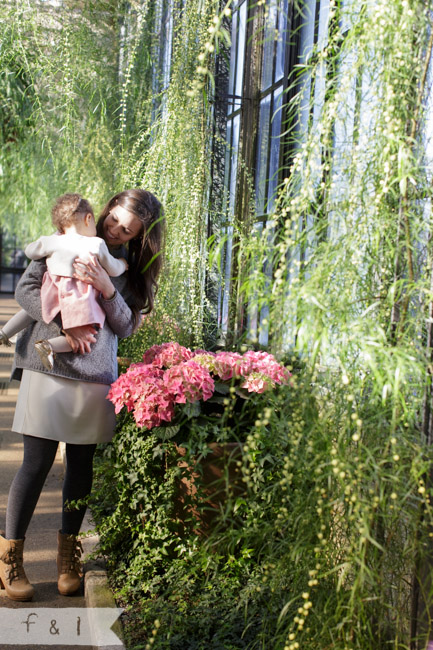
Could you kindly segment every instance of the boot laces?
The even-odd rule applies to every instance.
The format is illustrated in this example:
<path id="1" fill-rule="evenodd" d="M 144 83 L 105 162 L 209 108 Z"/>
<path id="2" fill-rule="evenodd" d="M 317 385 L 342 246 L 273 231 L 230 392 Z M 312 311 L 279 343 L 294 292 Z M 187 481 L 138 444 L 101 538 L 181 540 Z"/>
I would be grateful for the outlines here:
<path id="1" fill-rule="evenodd" d="M 7 566 L 6 572 L 9 583 L 12 583 L 13 580 L 18 579 L 26 578 L 23 566 L 23 560 L 22 553 L 12 546 L 1 558 L 1 559 Z"/>
<path id="2" fill-rule="evenodd" d="M 62 564 L 61 573 L 68 573 L 74 571 L 79 572 L 81 567 L 80 559 L 82 552 L 82 544 L 80 540 L 72 539 L 68 540 L 63 549 L 61 556 Z"/>

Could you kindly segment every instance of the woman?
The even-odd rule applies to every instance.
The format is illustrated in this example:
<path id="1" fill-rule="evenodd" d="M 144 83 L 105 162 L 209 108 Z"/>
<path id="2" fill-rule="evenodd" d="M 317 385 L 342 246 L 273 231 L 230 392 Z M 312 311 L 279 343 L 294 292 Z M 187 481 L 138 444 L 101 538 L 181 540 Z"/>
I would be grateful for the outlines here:
<path id="1" fill-rule="evenodd" d="M 5 535 L 0 537 L 0 581 L 10 599 L 22 601 L 32 600 L 34 591 L 25 574 L 23 566 L 23 548 L 25 535 L 48 473 L 54 461 L 59 441 L 66 442 L 66 470 L 63 487 L 62 527 L 58 534 L 58 589 L 63 596 L 75 593 L 80 587 L 79 563 L 80 545 L 77 537 L 87 507 L 68 510 L 68 503 L 86 498 L 91 491 L 93 456 L 97 443 L 110 441 L 114 432 L 115 420 L 113 407 L 106 398 L 110 386 L 117 376 L 117 337 L 129 336 L 139 324 L 140 310 L 151 312 L 160 269 L 163 235 L 161 204 L 150 192 L 135 188 L 115 195 L 104 208 L 97 225 L 98 235 L 104 239 L 114 257 L 127 257 L 129 270 L 118 278 L 110 278 L 96 259 L 91 264 L 76 260 L 76 277 L 93 285 L 100 293 L 100 302 L 106 314 L 104 326 L 98 332 L 91 326 L 75 327 L 64 332 L 73 351 L 56 356 L 53 370 L 48 374 L 33 346 L 36 341 L 60 335 L 62 322 L 57 318 L 47 326 L 42 320 L 40 290 L 46 267 L 45 260 L 32 262 L 18 284 L 15 295 L 18 302 L 37 322 L 29 327 L 18 340 L 12 377 L 22 379 L 12 429 L 23 435 L 24 447 L 23 463 L 11 485 L 8 502 Z"/>

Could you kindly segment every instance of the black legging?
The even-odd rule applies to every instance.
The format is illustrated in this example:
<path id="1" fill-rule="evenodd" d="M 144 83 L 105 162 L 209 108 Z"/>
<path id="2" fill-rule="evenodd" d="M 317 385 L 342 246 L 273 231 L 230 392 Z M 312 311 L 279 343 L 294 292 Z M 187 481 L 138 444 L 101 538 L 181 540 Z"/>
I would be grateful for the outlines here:
<path id="1" fill-rule="evenodd" d="M 9 494 L 6 518 L 6 530 L 5 535 L 7 539 L 23 539 L 25 535 L 47 476 L 56 456 L 58 441 L 24 435 L 24 455 L 23 462 L 12 483 Z M 63 486 L 62 529 L 62 533 L 78 535 L 86 510 L 86 506 L 76 509 L 67 510 L 67 504 L 73 501 L 87 497 L 90 493 L 92 485 L 93 469 L 93 457 L 96 444 L 72 444 L 66 443 L 66 471 Z"/>

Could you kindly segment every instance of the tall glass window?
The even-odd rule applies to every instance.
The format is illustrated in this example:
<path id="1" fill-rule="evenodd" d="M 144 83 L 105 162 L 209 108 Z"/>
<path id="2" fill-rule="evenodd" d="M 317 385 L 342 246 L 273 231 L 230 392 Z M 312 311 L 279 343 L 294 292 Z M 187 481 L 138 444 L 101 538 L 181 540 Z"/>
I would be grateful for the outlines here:
<path id="1" fill-rule="evenodd" d="M 221 269 L 223 280 L 218 299 L 218 325 L 223 334 L 234 324 L 228 321 L 236 320 L 237 327 L 245 329 L 251 339 L 264 345 L 268 344 L 267 323 L 268 312 L 259 296 L 251 298 L 245 313 L 234 316 L 229 308 L 232 275 L 238 271 L 233 259 L 233 236 L 235 224 L 249 223 L 251 216 L 249 199 L 251 184 L 254 192 L 255 218 L 251 226 L 251 237 L 266 233 L 270 250 L 277 234 L 277 225 L 273 220 L 276 197 L 282 178 L 288 174 L 291 159 L 302 145 L 308 132 L 314 132 L 322 110 L 330 76 L 339 83 L 351 61 L 341 61 L 338 69 L 327 64 L 326 57 L 316 66 L 314 76 L 310 72 L 320 52 L 328 46 L 330 30 L 337 28 L 343 38 L 360 9 L 356 0 L 341 0 L 338 11 L 330 14 L 330 0 L 304 0 L 300 3 L 289 0 L 265 0 L 261 3 L 247 5 L 247 0 L 235 0 L 231 20 L 231 42 L 226 124 L 226 145 L 223 207 L 226 220 L 223 230 L 224 242 Z M 331 126 L 333 132 L 332 151 L 317 151 L 317 189 L 322 186 L 323 155 L 333 159 L 327 174 L 336 174 L 343 180 L 347 149 L 359 135 L 357 120 L 362 119 L 359 103 L 360 83 L 364 88 L 364 80 L 354 80 L 352 97 L 341 110 Z M 304 269 L 304 263 L 316 242 L 309 238 L 301 250 L 299 246 L 289 252 L 289 268 Z M 273 269 L 270 261 L 261 259 L 259 271 L 270 288 L 273 281 Z M 299 228 L 308 230 L 317 215 L 304 214 L 295 216 Z M 286 107 L 291 97 L 296 94 L 301 99 L 296 116 L 287 114 Z M 339 193 L 338 178 L 332 185 L 333 191 Z M 333 216 L 333 225 L 338 224 Z"/>
<path id="2" fill-rule="evenodd" d="M 154 30 L 156 37 L 155 41 L 157 45 L 154 50 L 153 55 L 154 60 L 153 67 L 152 87 L 153 93 L 152 120 L 154 121 L 160 111 L 164 111 L 164 105 L 162 93 L 168 87 L 170 80 L 172 48 L 174 3 L 170 0 L 156 0 L 155 5 L 155 9 Z"/>
<path id="3" fill-rule="evenodd" d="M 324 58 L 319 64 L 317 57 L 327 46 L 330 30 L 338 25 L 330 23 L 330 7 L 329 0 L 304 0 L 304 4 L 296 19 L 297 46 L 296 61 L 299 66 L 305 66 L 305 70 L 301 75 L 295 90 L 300 96 L 299 112 L 295 119 L 293 144 L 290 154 L 294 155 L 304 142 L 308 133 L 314 133 L 324 104 L 325 95 L 330 79 L 336 88 L 342 83 L 351 86 L 344 105 L 340 105 L 330 126 L 332 130 L 332 145 L 326 150 L 317 148 L 316 192 L 320 193 L 320 185 L 326 180 L 322 174 L 330 175 L 331 181 L 328 185 L 328 190 L 333 201 L 334 211 L 323 216 L 326 221 L 322 232 L 325 237 L 337 237 L 339 228 L 338 203 L 342 187 L 350 184 L 351 180 L 347 174 L 347 157 L 351 152 L 357 132 L 356 120 L 359 120 L 360 112 L 358 102 L 359 84 L 364 85 L 364 81 L 359 79 L 349 79 L 352 53 L 340 58 L 338 66 L 327 65 Z M 298 246 L 289 251 L 288 266 L 291 270 L 292 279 L 296 276 L 301 280 L 309 274 L 305 264 L 317 242 L 313 236 L 308 236 L 302 247 Z M 342 0 L 339 4 L 339 12 L 335 15 L 339 16 L 338 28 L 343 39 L 358 11 L 355 0 Z M 316 214 L 303 214 L 294 216 L 299 229 L 312 233 L 314 220 L 322 217 Z M 296 329 L 296 317 L 294 314 L 293 331 L 287 332 L 286 343 L 290 346 L 293 342 L 293 336 Z M 325 173 L 323 162 L 324 156 L 330 161 Z M 309 70 L 316 64 L 314 76 Z"/>
<path id="4" fill-rule="evenodd" d="M 238 203 L 238 192 L 245 192 L 245 184 L 239 182 L 240 163 L 239 158 L 242 145 L 242 164 L 253 181 L 257 216 L 254 231 L 258 236 L 273 209 L 278 184 L 282 157 L 281 135 L 283 131 L 285 92 L 287 82 L 289 6 L 289 0 L 266 0 L 266 4 L 248 7 L 247 0 L 237 0 L 233 8 L 231 29 L 232 37 L 230 57 L 226 142 L 224 211 L 227 217 L 227 222 L 223 233 L 226 239 L 222 259 L 223 285 L 219 291 L 218 314 L 218 324 L 223 333 L 228 328 L 230 280 L 232 272 L 233 222 Z M 246 325 L 254 337 L 261 336 L 257 333 L 266 317 L 265 310 L 254 311 L 254 305 L 249 305 Z M 271 282 L 272 271 L 270 267 L 265 270 Z M 236 214 L 237 219 L 245 219 L 246 215 Z M 256 79 L 259 68 L 261 77 Z"/>
<path id="5" fill-rule="evenodd" d="M 226 241 L 223 249 L 222 266 L 223 286 L 219 289 L 218 304 L 218 326 L 223 332 L 227 331 L 230 283 L 232 260 L 233 221 L 236 197 L 236 182 L 237 178 L 240 132 L 243 84 L 244 78 L 247 22 L 247 0 L 239 0 L 233 5 L 231 30 L 232 40 L 231 44 L 227 109 L 226 151 L 225 162 L 223 212 L 226 217 L 226 223 L 222 230 L 222 234 Z"/>
<path id="6" fill-rule="evenodd" d="M 262 57 L 262 71 L 260 88 L 261 92 L 260 101 L 258 135 L 256 151 L 255 178 L 256 202 L 257 216 L 262 217 L 273 211 L 276 190 L 278 183 L 278 173 L 280 166 L 280 159 L 282 124 L 283 108 L 283 94 L 285 78 L 285 66 L 287 55 L 287 48 L 288 0 L 269 0 L 265 22 Z"/>
<path id="7" fill-rule="evenodd" d="M 266 6 L 261 65 L 260 93 L 255 161 L 255 182 L 256 216 L 255 232 L 259 237 L 266 221 L 268 224 L 269 242 L 271 248 L 275 229 L 274 222 L 268 222 L 268 216 L 273 212 L 282 162 L 282 134 L 284 130 L 284 106 L 286 99 L 288 44 L 289 4 L 288 0 L 268 0 Z M 269 312 L 267 307 L 259 307 L 252 298 L 248 307 L 246 328 L 249 338 L 263 345 L 268 343 L 268 320 Z M 265 261 L 261 271 L 265 274 L 266 286 L 270 288 L 273 270 L 270 261 Z"/>

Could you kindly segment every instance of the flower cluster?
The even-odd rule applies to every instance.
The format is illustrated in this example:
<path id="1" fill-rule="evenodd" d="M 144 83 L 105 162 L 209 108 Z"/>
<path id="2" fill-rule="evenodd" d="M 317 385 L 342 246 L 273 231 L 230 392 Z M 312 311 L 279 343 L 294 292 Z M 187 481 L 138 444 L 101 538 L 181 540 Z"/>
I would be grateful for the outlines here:
<path id="1" fill-rule="evenodd" d="M 243 383 L 240 384 L 241 388 L 245 388 L 250 392 L 255 392 L 260 393 L 278 384 L 287 383 L 290 375 L 286 368 L 277 362 L 273 355 L 263 352 L 248 351 L 242 355 L 238 353 L 222 351 L 215 354 L 199 351 L 201 352 L 193 358 L 199 363 L 203 364 L 213 374 L 223 381 L 234 379 L 244 379 Z"/>
<path id="2" fill-rule="evenodd" d="M 164 374 L 164 384 L 176 403 L 184 403 L 197 401 L 201 399 L 206 400 L 212 396 L 214 391 L 214 381 L 209 372 L 202 366 L 193 360 L 189 360 L 180 363 L 176 366 L 169 367 Z"/>
<path id="3" fill-rule="evenodd" d="M 214 395 L 215 381 L 232 383 L 237 380 L 240 387 L 250 392 L 261 393 L 278 384 L 288 383 L 290 373 L 270 353 L 249 351 L 244 354 L 223 351 L 214 353 L 203 350 L 193 351 L 174 342 L 151 346 L 143 355 L 143 362 L 134 364 L 112 384 L 107 397 L 115 406 L 116 414 L 126 407 L 128 411 L 132 411 L 137 425 L 149 429 L 167 422 L 171 422 L 176 413 L 175 408 L 176 404 L 184 404 L 209 399 Z"/>
<path id="4" fill-rule="evenodd" d="M 189 359 L 193 356 L 193 353 L 188 349 L 175 342 L 171 342 L 153 346 L 146 351 L 143 356 L 143 361 L 146 365 L 151 363 L 156 366 L 169 368 Z"/>

